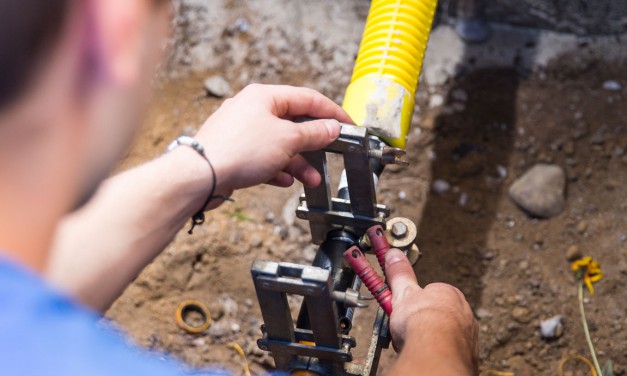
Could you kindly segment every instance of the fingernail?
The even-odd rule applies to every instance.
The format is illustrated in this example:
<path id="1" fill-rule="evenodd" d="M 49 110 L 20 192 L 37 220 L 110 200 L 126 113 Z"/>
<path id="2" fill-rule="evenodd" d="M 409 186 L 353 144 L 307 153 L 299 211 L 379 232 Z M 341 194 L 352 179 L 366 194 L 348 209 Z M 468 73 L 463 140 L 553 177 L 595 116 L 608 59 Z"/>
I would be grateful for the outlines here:
<path id="1" fill-rule="evenodd" d="M 387 265 L 391 265 L 395 263 L 403 260 L 407 258 L 406 257 L 400 250 L 394 249 L 392 249 L 387 252 L 385 260 L 385 264 Z"/>
<path id="2" fill-rule="evenodd" d="M 337 120 L 333 119 L 326 119 L 324 123 L 327 128 L 330 137 L 334 139 L 338 137 L 339 133 L 340 124 Z"/>

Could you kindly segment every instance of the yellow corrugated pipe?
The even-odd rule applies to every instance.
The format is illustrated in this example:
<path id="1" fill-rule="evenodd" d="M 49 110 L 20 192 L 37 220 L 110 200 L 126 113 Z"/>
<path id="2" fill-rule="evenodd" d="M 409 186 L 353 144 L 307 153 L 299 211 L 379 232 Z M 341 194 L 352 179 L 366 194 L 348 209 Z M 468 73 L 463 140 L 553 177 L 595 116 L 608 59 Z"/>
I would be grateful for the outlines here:
<path id="1" fill-rule="evenodd" d="M 358 125 L 367 127 L 382 137 L 392 146 L 405 148 L 406 142 L 414 107 L 414 97 L 437 3 L 437 0 L 372 0 L 371 6 L 351 80 L 344 97 L 343 107 Z"/>

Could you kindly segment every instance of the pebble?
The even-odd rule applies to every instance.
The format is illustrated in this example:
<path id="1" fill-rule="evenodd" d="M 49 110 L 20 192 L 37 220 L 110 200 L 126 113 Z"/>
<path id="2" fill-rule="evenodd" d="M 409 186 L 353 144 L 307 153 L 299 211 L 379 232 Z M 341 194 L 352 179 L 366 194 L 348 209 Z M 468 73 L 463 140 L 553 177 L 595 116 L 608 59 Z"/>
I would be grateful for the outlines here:
<path id="1" fill-rule="evenodd" d="M 577 224 L 576 229 L 579 234 L 581 234 L 585 233 L 588 227 L 588 223 L 586 221 L 582 220 Z"/>
<path id="2" fill-rule="evenodd" d="M 491 315 L 489 311 L 483 308 L 478 308 L 475 312 L 476 317 L 480 320 L 482 320 L 491 316 Z"/>
<path id="3" fill-rule="evenodd" d="M 243 18 L 238 18 L 233 25 L 237 31 L 244 33 L 248 32 L 250 29 L 250 24 L 247 19 Z"/>
<path id="4" fill-rule="evenodd" d="M 208 331 L 208 334 L 214 338 L 218 338 L 227 336 L 230 332 L 230 324 L 223 321 L 218 321 L 220 322 L 213 322 Z"/>
<path id="5" fill-rule="evenodd" d="M 497 171 L 498 176 L 502 179 L 506 178 L 507 176 L 507 171 L 506 167 L 505 167 L 501 165 L 497 165 L 496 169 Z"/>
<path id="6" fill-rule="evenodd" d="M 459 202 L 458 200 L 460 206 L 465 207 L 468 201 L 468 195 L 464 192 L 463 191 L 460 195 L 459 200 Z"/>
<path id="7" fill-rule="evenodd" d="M 263 241 L 260 236 L 255 234 L 256 235 L 252 235 L 250 242 L 251 246 L 254 248 L 258 248 L 262 246 L 263 242 Z"/>
<path id="8" fill-rule="evenodd" d="M 221 319 L 224 315 L 224 309 L 222 305 L 218 303 L 213 303 L 215 304 L 211 304 L 209 308 L 210 314 L 212 321 L 217 321 Z"/>
<path id="9" fill-rule="evenodd" d="M 542 338 L 547 339 L 553 339 L 561 337 L 563 334 L 562 315 L 557 315 L 550 318 L 540 321 L 540 333 Z"/>
<path id="10" fill-rule="evenodd" d="M 560 166 L 547 164 L 536 164 L 512 184 L 509 190 L 509 195 L 512 200 L 523 209 L 532 215 L 539 217 L 548 218 L 557 215 L 564 209 L 565 201 L 564 195 L 566 182 L 564 170 Z"/>
<path id="11" fill-rule="evenodd" d="M 619 91 L 622 89 L 622 85 L 618 82 L 614 80 L 608 80 L 602 83 L 603 90 L 604 89 L 610 91 Z"/>
<path id="12" fill-rule="evenodd" d="M 573 261 L 579 259 L 583 256 L 581 251 L 578 245 L 573 244 L 569 246 L 566 250 L 566 259 L 569 261 Z"/>
<path id="13" fill-rule="evenodd" d="M 226 294 L 222 294 L 219 298 L 218 301 L 222 307 L 224 314 L 228 317 L 233 317 L 237 316 L 238 310 L 238 304 L 236 301 Z"/>
<path id="14" fill-rule="evenodd" d="M 444 102 L 444 98 L 442 95 L 438 94 L 432 94 L 429 100 L 429 108 L 433 109 L 434 108 L 442 106 Z"/>
<path id="15" fill-rule="evenodd" d="M 514 319 L 516 321 L 523 324 L 529 323 L 532 319 L 530 311 L 527 308 L 523 307 L 514 307 L 512 311 L 512 316 Z"/>
<path id="16" fill-rule="evenodd" d="M 212 76 L 204 80 L 203 85 L 209 95 L 219 98 L 223 98 L 232 94 L 232 90 L 229 84 L 223 77 L 219 76 Z"/>
<path id="17" fill-rule="evenodd" d="M 275 219 L 275 215 L 274 212 L 270 211 L 269 211 L 265 213 L 265 218 L 264 218 L 267 223 L 273 223 Z"/>
<path id="18" fill-rule="evenodd" d="M 407 195 L 406 192 L 401 190 L 401 191 L 398 192 L 398 195 L 399 199 L 403 200 L 406 199 Z"/>
<path id="19" fill-rule="evenodd" d="M 433 181 L 432 185 L 432 189 L 435 193 L 439 194 L 443 194 L 449 191 L 450 189 L 450 183 L 442 179 L 437 179 Z"/>
<path id="20" fill-rule="evenodd" d="M 564 153 L 568 156 L 572 156 L 574 154 L 575 150 L 575 145 L 573 141 L 568 141 L 563 145 L 563 149 Z"/>

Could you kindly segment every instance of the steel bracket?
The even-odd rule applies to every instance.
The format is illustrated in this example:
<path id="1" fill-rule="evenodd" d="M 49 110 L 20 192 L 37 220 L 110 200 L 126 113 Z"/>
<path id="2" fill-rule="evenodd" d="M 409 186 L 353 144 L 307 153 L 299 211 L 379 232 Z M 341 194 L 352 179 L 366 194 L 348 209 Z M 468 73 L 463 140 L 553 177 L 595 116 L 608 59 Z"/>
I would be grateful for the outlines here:
<path id="1" fill-rule="evenodd" d="M 385 228 L 385 219 L 389 214 L 389 210 L 383 205 L 377 205 L 375 179 L 369 160 L 380 153 L 381 149 L 370 149 L 370 136 L 367 128 L 343 124 L 338 139 L 322 150 L 302 153 L 304 157 L 320 174 L 323 182 L 315 188 L 305 188 L 305 193 L 297 210 L 298 218 L 309 220 L 313 243 L 319 245 L 325 240 L 329 231 L 347 227 L 353 229 L 360 237 L 368 227 L 378 224 Z M 329 185 L 329 180 L 326 153 L 334 153 L 343 155 L 346 178 L 348 188 L 349 200 L 344 200 L 332 197 Z"/>

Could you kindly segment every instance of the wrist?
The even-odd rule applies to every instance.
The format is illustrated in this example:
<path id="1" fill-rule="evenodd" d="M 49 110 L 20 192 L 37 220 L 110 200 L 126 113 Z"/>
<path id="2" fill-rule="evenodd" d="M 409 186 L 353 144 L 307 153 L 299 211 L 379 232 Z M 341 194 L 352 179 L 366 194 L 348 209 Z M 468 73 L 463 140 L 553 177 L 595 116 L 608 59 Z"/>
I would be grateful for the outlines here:
<path id="1" fill-rule="evenodd" d="M 168 176 L 168 180 L 175 191 L 175 194 L 179 199 L 186 198 L 192 208 L 198 209 L 206 199 L 210 193 L 213 182 L 213 177 L 208 163 L 193 149 L 185 146 L 178 146 L 166 154 L 162 158 L 168 163 L 164 165 L 164 175 Z"/>

